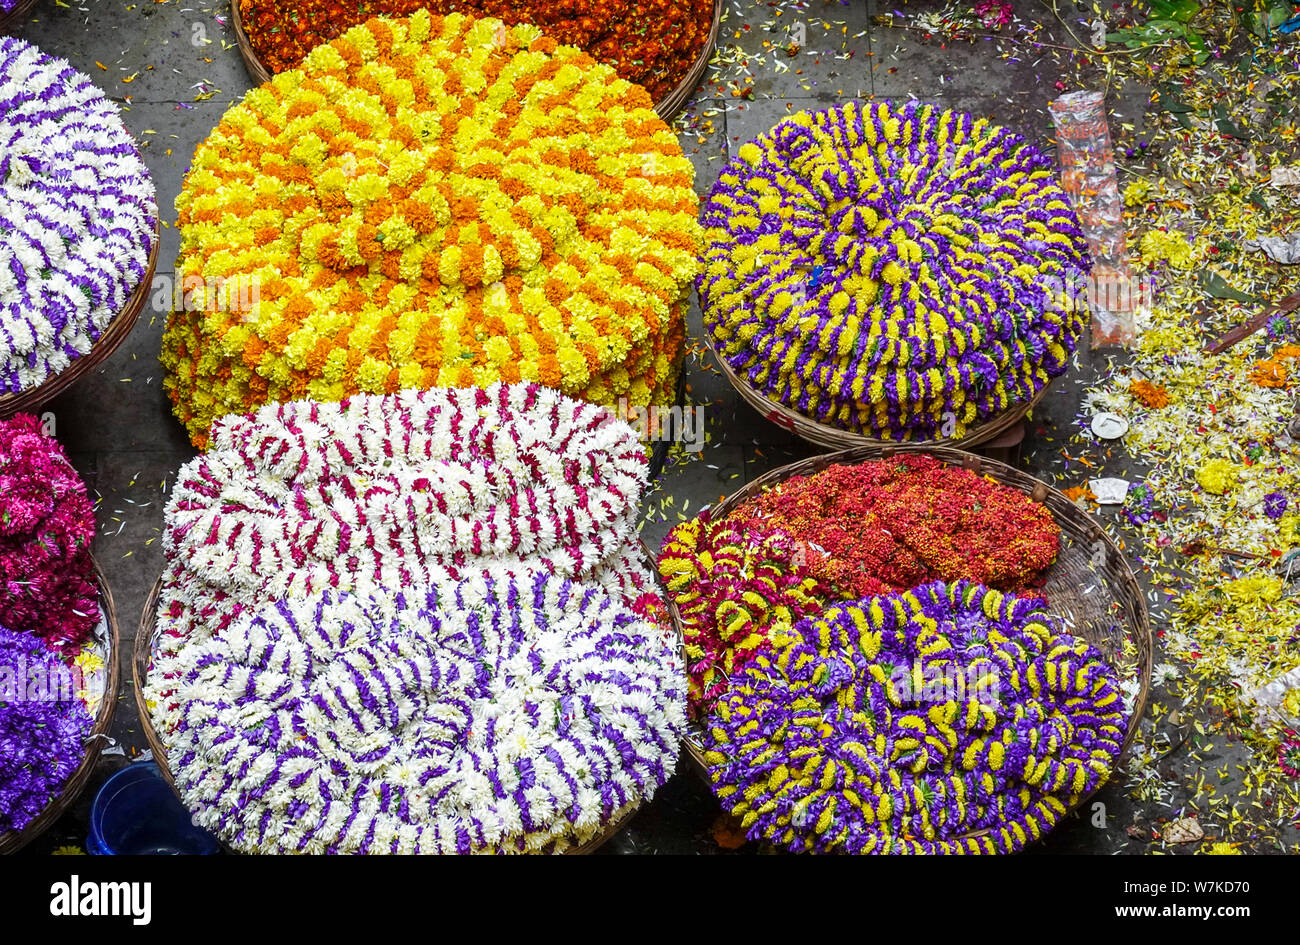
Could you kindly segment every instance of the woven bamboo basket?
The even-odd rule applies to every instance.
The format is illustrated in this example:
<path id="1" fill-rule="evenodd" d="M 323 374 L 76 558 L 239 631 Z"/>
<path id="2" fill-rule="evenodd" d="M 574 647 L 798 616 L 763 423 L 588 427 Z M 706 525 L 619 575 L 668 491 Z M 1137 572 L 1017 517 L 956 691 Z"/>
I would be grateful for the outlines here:
<path id="1" fill-rule="evenodd" d="M 96 633 L 96 649 L 104 660 L 104 689 L 82 760 L 67 781 L 58 796 L 51 801 L 44 810 L 21 831 L 0 834 L 0 855 L 14 853 L 39 836 L 55 822 L 76 802 L 96 767 L 114 715 L 120 675 L 119 664 L 120 640 L 118 623 L 112 594 L 99 565 L 94 562 L 94 577 L 99 590 L 101 621 Z"/>
<path id="2" fill-rule="evenodd" d="M 666 122 L 671 122 L 698 86 L 703 78 L 716 45 L 722 9 L 722 0 L 714 0 L 712 24 L 704 45 L 681 82 L 663 99 L 655 105 L 655 111 Z"/>
<path id="3" fill-rule="evenodd" d="M 65 369 L 36 386 L 24 391 L 0 395 L 0 418 L 8 417 L 20 412 L 33 412 L 69 388 L 82 376 L 101 364 L 126 340 L 144 308 L 151 294 L 161 236 L 160 226 L 156 224 L 153 245 L 143 278 L 129 297 L 124 307 L 112 320 L 88 352 L 69 363 Z"/>
<path id="4" fill-rule="evenodd" d="M 664 121 L 671 121 L 697 87 L 705 72 L 715 46 L 720 24 L 722 0 L 714 0 L 712 24 L 704 45 L 687 73 L 674 89 L 663 99 L 655 105 L 655 110 Z M 241 57 L 251 78 L 259 84 L 270 81 L 273 75 L 260 60 L 253 49 L 242 16 L 239 0 L 231 0 L 232 21 Z"/>
<path id="5" fill-rule="evenodd" d="M 240 0 L 231 0 L 231 17 L 239 51 L 250 77 L 258 84 L 263 84 L 271 80 L 272 75 L 257 57 L 253 50 L 242 19 Z"/>
<path id="6" fill-rule="evenodd" d="M 156 730 L 143 693 L 153 659 L 153 651 L 156 641 L 156 617 L 157 603 L 162 587 L 162 578 L 158 579 L 147 598 L 134 643 L 132 664 L 135 699 L 141 726 L 154 758 L 164 778 L 180 799 L 180 794 L 169 766 L 167 752 Z M 639 810 L 639 805 L 626 811 L 612 822 L 599 834 L 580 846 L 564 851 L 571 855 L 583 855 L 593 853 L 627 825 Z M 652 574 L 657 574 L 650 551 L 646 547 L 645 552 Z M 680 635 L 680 624 L 674 619 L 674 627 Z"/>
<path id="7" fill-rule="evenodd" d="M 705 330 L 706 343 L 726 378 L 746 402 L 769 421 L 816 445 L 835 450 L 862 448 L 884 448 L 894 445 L 907 445 L 926 448 L 937 447 L 952 447 L 971 448 L 992 442 L 1025 418 L 1044 399 L 1051 382 L 1046 383 L 1031 400 L 1014 405 L 1001 413 L 971 428 L 959 439 L 945 439 L 909 441 L 905 444 L 875 439 L 815 421 L 800 413 L 761 394 L 734 371 L 730 365 L 717 351 L 710 333 Z"/>
<path id="8" fill-rule="evenodd" d="M 0 14 L 0 35 L 14 35 L 29 16 L 36 5 L 37 0 L 18 0 L 16 7 L 7 13 Z"/>
<path id="9" fill-rule="evenodd" d="M 1056 562 L 1048 569 L 1043 589 L 1051 612 L 1066 618 L 1068 631 L 1095 646 L 1114 669 L 1134 668 L 1140 681 L 1117 766 L 1121 763 L 1139 727 L 1148 695 L 1152 670 L 1153 646 L 1145 597 L 1122 552 L 1097 521 L 1058 490 L 1025 473 L 991 459 L 955 449 L 907 444 L 892 444 L 818 455 L 771 471 L 749 483 L 709 510 L 712 520 L 719 520 L 745 501 L 790 478 L 814 474 L 836 464 L 854 464 L 910 452 L 929 455 L 950 466 L 958 466 L 1029 495 L 1035 501 L 1045 504 L 1061 529 L 1061 548 Z M 698 772 L 708 780 L 703 748 L 696 738 L 688 737 L 684 746 Z M 673 598 L 668 597 L 670 615 L 679 633 L 685 633 Z M 1104 551 L 1104 567 L 1092 567 L 1099 550 Z M 1136 648 L 1136 657 L 1123 653 L 1126 639 Z M 1091 794 L 1079 800 L 1080 807 Z"/>

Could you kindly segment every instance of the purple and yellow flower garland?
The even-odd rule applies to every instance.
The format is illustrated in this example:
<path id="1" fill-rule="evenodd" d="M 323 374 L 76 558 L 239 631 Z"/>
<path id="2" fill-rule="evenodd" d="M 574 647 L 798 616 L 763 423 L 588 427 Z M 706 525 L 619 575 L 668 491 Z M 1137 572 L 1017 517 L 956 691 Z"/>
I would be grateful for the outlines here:
<path id="1" fill-rule="evenodd" d="M 706 229 L 705 270 L 698 281 L 704 321 L 720 356 L 757 391 L 817 421 L 879 439 L 959 438 L 972 426 L 1034 396 L 1064 369 L 1087 320 L 1076 298 L 1089 263 L 1081 230 L 1045 154 L 1016 134 L 973 117 L 912 102 L 901 108 L 853 103 L 818 112 L 797 114 L 741 148 L 712 189 L 701 219 Z"/>
<path id="2" fill-rule="evenodd" d="M 1117 677 L 1091 645 L 1061 633 L 1037 602 L 960 581 L 924 585 L 911 591 L 830 607 L 821 616 L 801 621 L 783 641 L 748 664 L 710 716 L 707 758 L 715 793 L 755 840 L 766 840 L 794 851 L 866 853 L 991 853 L 1016 851 L 1051 828 L 1077 801 L 1105 781 L 1121 752 L 1127 721 Z"/>

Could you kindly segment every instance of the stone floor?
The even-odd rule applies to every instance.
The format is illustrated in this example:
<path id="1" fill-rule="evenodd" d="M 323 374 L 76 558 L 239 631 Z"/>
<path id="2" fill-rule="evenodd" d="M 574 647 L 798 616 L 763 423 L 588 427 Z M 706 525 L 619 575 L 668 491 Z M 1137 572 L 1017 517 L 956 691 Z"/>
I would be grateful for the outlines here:
<path id="1" fill-rule="evenodd" d="M 143 144 L 165 219 L 158 277 L 161 288 L 125 345 L 96 372 L 49 406 L 57 418 L 57 432 L 97 496 L 100 531 L 95 550 L 112 586 L 121 632 L 123 678 L 110 748 L 78 805 L 29 850 L 37 854 L 84 841 L 86 813 L 99 782 L 146 748 L 135 709 L 129 654 L 145 598 L 161 569 L 160 533 L 164 501 L 180 465 L 194 454 L 163 398 L 158 352 L 169 296 L 165 283 L 178 247 L 172 205 L 195 147 L 252 84 L 235 47 L 227 4 L 108 0 L 43 1 L 21 34 L 85 72 L 122 103 L 125 123 Z M 1046 19 L 1033 44 L 1003 36 L 946 47 L 907 25 L 924 3 L 890 4 L 882 0 L 725 0 L 718 57 L 677 123 L 683 146 L 697 168 L 697 190 L 704 195 L 736 148 L 789 114 L 852 98 L 905 100 L 913 97 L 992 116 L 1047 144 L 1052 131 L 1044 104 L 1061 92 L 1060 49 L 1070 38 L 1043 3 L 1017 3 L 1025 20 Z M 742 403 L 706 358 L 690 358 L 687 396 L 705 409 L 708 441 L 701 454 L 673 459 L 647 499 L 644 537 L 654 546 L 674 522 L 774 467 L 813 451 Z M 621 853 L 720 853 L 710 833 L 719 808 L 702 781 L 684 763 L 675 778 L 604 850 Z M 1029 423 L 1020 462 L 1031 471 L 1049 471 L 1079 409 L 1081 390 L 1105 366 L 1083 351 L 1074 370 L 1057 384 Z M 1115 852 L 1124 847 L 1123 823 L 1137 815 L 1119 790 L 1109 789 L 1098 798 L 1106 803 L 1112 826 L 1096 830 L 1086 818 L 1068 822 L 1038 851 Z M 1115 134 L 1138 133 L 1145 95 L 1111 100 Z M 1076 22 L 1080 9 L 1067 2 L 1057 5 L 1067 22 Z M 698 308 L 690 319 L 694 339 L 701 337 Z"/>

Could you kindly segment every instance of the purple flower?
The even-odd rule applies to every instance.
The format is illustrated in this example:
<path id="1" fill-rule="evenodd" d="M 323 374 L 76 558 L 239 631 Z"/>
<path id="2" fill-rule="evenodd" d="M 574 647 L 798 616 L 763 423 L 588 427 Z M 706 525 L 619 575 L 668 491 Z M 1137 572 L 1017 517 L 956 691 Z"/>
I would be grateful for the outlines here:
<path id="1" fill-rule="evenodd" d="M 909 592 L 836 605 L 795 625 L 792 637 L 747 664 L 708 718 L 710 776 L 714 792 L 732 814 L 744 818 L 750 839 L 773 841 L 793 851 L 865 853 L 990 853 L 1015 851 L 1053 827 L 1064 810 L 1105 781 L 1120 752 L 1128 720 L 1116 675 L 1093 647 L 1060 631 L 1058 620 L 1040 609 L 1042 602 L 962 582 L 926 584 Z"/>
<path id="2" fill-rule="evenodd" d="M 58 794 L 84 756 L 84 740 L 92 726 L 91 716 L 77 695 L 79 675 L 63 663 L 40 638 L 0 627 L 0 834 L 23 830 Z"/>
<path id="3" fill-rule="evenodd" d="M 969 116 L 912 102 L 900 108 L 856 103 L 793 116 L 739 149 L 712 189 L 701 216 L 706 232 L 704 271 L 697 282 L 706 327 L 719 354 L 753 389 L 820 422 L 881 439 L 960 438 L 968 428 L 1035 396 L 1051 378 L 1063 373 L 1087 320 L 1083 305 L 1076 305 L 1090 263 L 1081 229 L 1059 184 L 1050 158 L 1020 136 Z"/>
<path id="4" fill-rule="evenodd" d="M 90 80 L 65 61 L 48 56 L 29 43 L 13 37 L 0 37 L 0 329 L 0 393 L 18 392 L 37 386 L 89 351 L 145 276 L 158 222 L 158 208 L 150 175 L 114 106 Z"/>
<path id="5" fill-rule="evenodd" d="M 1288 499 L 1283 493 L 1277 492 L 1268 494 L 1264 498 L 1263 507 L 1265 515 L 1271 519 L 1276 520 L 1282 517 L 1288 507 Z"/>

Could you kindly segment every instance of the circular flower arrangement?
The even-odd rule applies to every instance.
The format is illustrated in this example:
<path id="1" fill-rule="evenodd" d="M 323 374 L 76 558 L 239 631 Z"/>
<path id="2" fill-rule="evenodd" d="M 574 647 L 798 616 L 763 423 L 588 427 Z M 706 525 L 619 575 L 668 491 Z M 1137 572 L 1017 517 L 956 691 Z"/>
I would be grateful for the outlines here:
<path id="1" fill-rule="evenodd" d="M 747 383 L 770 399 L 821 423 L 875 438 L 897 440 L 962 437 L 969 428 L 1031 398 L 1064 369 L 1086 322 L 1086 311 L 1075 302 L 1088 262 L 1083 236 L 1047 156 L 1019 136 L 982 120 L 912 102 L 902 108 L 855 103 L 791 117 L 740 149 L 713 187 L 704 209 L 705 269 L 698 282 L 705 326 L 720 357 Z"/>
<path id="2" fill-rule="evenodd" d="M 904 455 L 890 459 L 832 466 L 810 476 L 794 476 L 745 501 L 716 522 L 698 518 L 672 529 L 657 561 L 683 625 L 690 665 L 692 709 L 705 708 L 726 689 L 728 679 L 796 621 L 816 615 L 833 602 L 904 590 L 932 581 L 972 580 L 1006 591 L 1032 588 L 1057 558 L 1061 531 L 1047 508 L 1019 491 L 925 455 Z"/>
<path id="3" fill-rule="evenodd" d="M 22 40 L 0 36 L 0 393 L 14 393 L 34 388 L 88 352 L 145 277 L 157 227 L 158 210 L 150 176 L 116 109 L 86 76 Z"/>
<path id="4" fill-rule="evenodd" d="M 258 60 L 273 73 L 296 67 L 311 50 L 374 16 L 406 17 L 421 9 L 436 14 L 462 13 L 499 18 L 508 24 L 534 24 L 556 41 L 580 48 L 597 60 L 614 67 L 622 78 L 645 87 L 656 101 L 666 96 L 681 82 L 703 50 L 711 27 L 714 0 L 570 0 L 561 4 L 550 0 L 367 0 L 351 4 L 330 0 L 238 0 L 249 42 Z"/>
<path id="5" fill-rule="evenodd" d="M 545 574 L 517 577 L 496 570 L 484 577 L 363 597 L 329 591 L 247 612 L 220 636 L 184 648 L 168 661 L 174 694 L 159 697 L 156 718 L 173 736 L 169 749 L 179 790 L 201 824 L 244 852 L 384 853 L 558 852 L 591 839 L 606 825 L 653 793 L 672 773 L 684 724 L 684 679 L 676 645 L 664 631 L 623 609 L 601 590 Z"/>
<path id="6" fill-rule="evenodd" d="M 797 625 L 779 646 L 748 664 L 710 716 L 708 763 L 715 793 L 747 830 L 748 838 L 768 840 L 794 851 L 865 853 L 1012 853 L 1050 829 L 1078 801 L 1106 780 L 1120 754 L 1127 722 L 1118 680 L 1095 649 L 1063 633 L 1036 602 L 961 581 L 927 584 L 912 591 L 838 605 Z"/>
<path id="7" fill-rule="evenodd" d="M 518 573 L 543 572 L 604 588 L 621 606 L 641 612 L 659 598 L 636 533 L 638 503 L 644 487 L 645 463 L 635 432 L 607 411 L 535 385 L 495 385 L 487 389 L 437 389 L 386 396 L 360 395 L 340 403 L 295 402 L 265 406 L 254 415 L 225 417 L 215 425 L 211 449 L 182 467 L 165 515 L 164 550 L 167 560 L 158 609 L 161 649 L 185 645 L 221 632 L 245 609 L 332 589 L 366 594 L 378 589 L 416 586 L 473 575 L 491 563 Z"/>
<path id="8" fill-rule="evenodd" d="M 90 713 L 77 694 L 73 675 L 59 657 L 38 637 L 0 627 L 0 835 L 23 830 L 60 792 L 84 755 L 83 739 L 89 734 L 92 724 Z"/>
<path id="9" fill-rule="evenodd" d="M 670 129 L 652 113 L 648 96 L 581 52 L 543 37 L 535 27 L 418 12 L 408 20 L 372 20 L 311 53 L 300 66 L 245 96 L 198 150 L 177 203 L 182 242 L 178 271 L 188 292 L 186 308 L 170 318 L 162 346 L 167 390 L 196 445 L 204 446 L 213 419 L 278 399 L 337 400 L 356 392 L 390 393 L 402 388 L 538 382 L 596 403 L 634 407 L 671 401 L 681 358 L 687 288 L 698 270 L 699 229 L 692 169 Z"/>
<path id="10" fill-rule="evenodd" d="M 91 552 L 95 527 L 93 508 L 82 479 L 69 462 L 60 443 L 42 433 L 38 419 L 22 414 L 0 422 L 0 625 L 35 634 L 66 657 L 75 655 L 79 647 L 89 639 L 100 620 L 99 595 L 94 579 Z"/>

